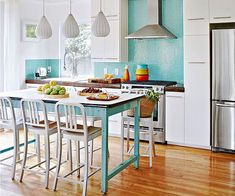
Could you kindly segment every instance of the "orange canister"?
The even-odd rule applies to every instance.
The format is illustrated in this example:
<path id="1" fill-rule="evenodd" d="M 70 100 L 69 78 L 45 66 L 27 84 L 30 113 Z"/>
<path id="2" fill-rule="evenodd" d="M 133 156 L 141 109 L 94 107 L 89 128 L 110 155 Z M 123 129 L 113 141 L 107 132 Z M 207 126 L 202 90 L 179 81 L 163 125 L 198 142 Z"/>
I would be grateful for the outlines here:
<path id="1" fill-rule="evenodd" d="M 123 81 L 122 79 L 123 82 L 130 81 L 130 76 L 128 68 L 128 64 L 127 66 L 126 64 L 123 77 Z"/>

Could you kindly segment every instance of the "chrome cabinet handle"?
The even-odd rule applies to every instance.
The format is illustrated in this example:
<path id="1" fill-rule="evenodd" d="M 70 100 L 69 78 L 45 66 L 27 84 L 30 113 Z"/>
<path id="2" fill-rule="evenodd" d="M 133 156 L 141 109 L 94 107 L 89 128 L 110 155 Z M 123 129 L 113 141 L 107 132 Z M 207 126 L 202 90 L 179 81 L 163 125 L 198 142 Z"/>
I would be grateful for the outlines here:
<path id="1" fill-rule="evenodd" d="M 108 15 L 105 17 L 117 17 L 119 15 Z"/>
<path id="2" fill-rule="evenodd" d="M 107 59 L 110 60 L 108 59 L 112 60 L 116 60 L 119 59 L 114 57 L 112 58 L 105 58 L 103 59 Z"/>
<path id="3" fill-rule="evenodd" d="M 190 18 L 187 20 L 191 21 L 204 20 L 206 19 L 204 18 Z"/>
<path id="4" fill-rule="evenodd" d="M 194 61 L 196 62 L 187 62 L 190 64 L 205 64 L 207 62 L 198 62 Z"/>
<path id="5" fill-rule="evenodd" d="M 184 96 L 182 95 L 176 96 L 178 95 L 173 96 L 175 95 L 168 95 L 165 97 L 169 98 L 167 97 L 172 98 L 184 98 Z"/>
<path id="6" fill-rule="evenodd" d="M 109 17 L 118 17 L 118 15 L 106 15 L 107 19 Z M 95 16 L 91 16 L 92 19 L 97 17 Z"/>
<path id="7" fill-rule="evenodd" d="M 228 19 L 233 17 L 230 16 L 220 16 L 216 17 L 213 17 L 213 19 Z"/>
<path id="8" fill-rule="evenodd" d="M 216 106 L 221 107 L 230 107 L 235 108 L 235 104 L 221 104 L 223 103 L 219 104 L 217 102 Z"/>

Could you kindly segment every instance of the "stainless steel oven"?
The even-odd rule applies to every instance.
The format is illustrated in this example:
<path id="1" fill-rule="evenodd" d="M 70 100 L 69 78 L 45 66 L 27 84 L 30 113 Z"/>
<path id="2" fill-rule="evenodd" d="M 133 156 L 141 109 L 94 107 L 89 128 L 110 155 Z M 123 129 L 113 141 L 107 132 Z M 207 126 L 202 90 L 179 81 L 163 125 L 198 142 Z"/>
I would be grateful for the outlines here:
<path id="1" fill-rule="evenodd" d="M 136 81 L 132 81 L 128 82 L 122 84 L 122 93 L 136 93 L 141 94 L 146 92 L 147 90 L 152 89 L 160 94 L 160 97 L 159 102 L 156 103 L 153 114 L 154 126 L 155 138 L 155 142 L 164 143 L 166 142 L 165 137 L 165 87 L 171 85 L 175 85 L 176 83 L 177 82 L 165 81 L 155 81 L 149 80 L 151 81 L 140 82 Z M 148 140 L 145 138 L 140 135 L 141 139 L 146 140 L 144 139 Z M 141 129 L 142 129 L 146 128 L 144 127 L 140 124 Z"/>

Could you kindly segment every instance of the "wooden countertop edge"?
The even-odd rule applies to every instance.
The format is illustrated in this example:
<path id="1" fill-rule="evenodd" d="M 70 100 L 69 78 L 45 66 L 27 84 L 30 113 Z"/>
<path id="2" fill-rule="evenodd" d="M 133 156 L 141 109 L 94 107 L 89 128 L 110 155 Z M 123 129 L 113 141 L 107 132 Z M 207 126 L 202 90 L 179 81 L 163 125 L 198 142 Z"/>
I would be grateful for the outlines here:
<path id="1" fill-rule="evenodd" d="M 59 85 L 66 86 L 83 87 L 87 87 L 102 88 L 108 88 L 121 89 L 121 85 L 120 83 L 116 84 L 97 83 L 87 83 L 73 82 L 61 81 L 57 81 L 58 86 Z M 25 83 L 28 84 L 44 84 L 49 83 L 48 79 L 47 81 L 43 80 L 25 80 Z"/>
<path id="2" fill-rule="evenodd" d="M 165 88 L 165 91 L 168 92 L 185 92 L 185 88 L 182 86 L 183 87 L 179 86 L 181 87 L 177 86 L 169 86 Z"/>

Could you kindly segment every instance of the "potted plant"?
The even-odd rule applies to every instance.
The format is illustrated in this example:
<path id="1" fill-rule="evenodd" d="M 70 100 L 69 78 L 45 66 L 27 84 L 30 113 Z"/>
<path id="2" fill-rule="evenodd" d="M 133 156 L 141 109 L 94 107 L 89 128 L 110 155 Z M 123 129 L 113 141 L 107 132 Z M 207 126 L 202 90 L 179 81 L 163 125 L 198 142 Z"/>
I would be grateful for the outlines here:
<path id="1" fill-rule="evenodd" d="M 148 90 L 145 95 L 145 97 L 140 100 L 140 117 L 143 118 L 147 118 L 152 116 L 152 113 L 154 109 L 155 104 L 159 101 L 160 94 L 156 92 L 153 90 Z M 134 115 L 134 109 L 130 109 L 129 111 L 128 109 L 127 115 L 131 117 L 135 116 Z"/>

